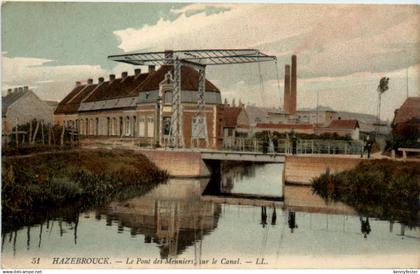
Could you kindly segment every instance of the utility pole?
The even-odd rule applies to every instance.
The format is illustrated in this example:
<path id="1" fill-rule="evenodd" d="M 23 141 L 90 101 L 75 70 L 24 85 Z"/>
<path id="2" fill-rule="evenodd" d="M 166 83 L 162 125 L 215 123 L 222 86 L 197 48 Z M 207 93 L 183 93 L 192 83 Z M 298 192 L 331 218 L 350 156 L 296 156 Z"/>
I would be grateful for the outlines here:
<path id="1" fill-rule="evenodd" d="M 319 90 L 317 90 L 317 99 L 316 103 L 317 101 L 316 116 L 316 123 L 318 127 L 319 121 Z"/>
<path id="2" fill-rule="evenodd" d="M 409 67 L 407 67 L 406 70 L 406 97 L 408 98 L 409 97 L 409 93 L 408 80 L 408 71 Z"/>

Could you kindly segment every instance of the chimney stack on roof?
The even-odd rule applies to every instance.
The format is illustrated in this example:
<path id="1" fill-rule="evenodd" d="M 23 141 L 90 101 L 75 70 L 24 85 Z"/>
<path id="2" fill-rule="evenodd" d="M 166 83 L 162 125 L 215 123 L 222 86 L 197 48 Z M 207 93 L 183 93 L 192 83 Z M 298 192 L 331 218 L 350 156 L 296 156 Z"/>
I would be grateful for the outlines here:
<path id="1" fill-rule="evenodd" d="M 140 75 L 141 73 L 141 69 L 140 68 L 136 68 L 134 71 L 135 76 L 136 75 Z"/>
<path id="2" fill-rule="evenodd" d="M 297 97 L 297 59 L 296 55 L 292 55 L 291 74 L 291 89 L 290 93 L 291 97 L 290 98 L 290 114 L 294 114 L 296 113 Z"/>
<path id="3" fill-rule="evenodd" d="M 115 74 L 110 74 L 109 77 L 110 81 L 116 80 L 115 79 Z"/>
<path id="4" fill-rule="evenodd" d="M 79 81 L 77 81 L 75 82 L 76 86 L 81 86 L 81 82 Z"/>
<path id="5" fill-rule="evenodd" d="M 23 92 L 23 87 L 19 87 L 19 92 Z"/>
<path id="6" fill-rule="evenodd" d="M 12 93 L 12 89 L 10 87 L 7 91 L 7 95 L 10 95 Z"/>
<path id="7" fill-rule="evenodd" d="M 155 72 L 155 65 L 149 65 L 148 67 L 148 71 L 151 72 Z"/>
<path id="8" fill-rule="evenodd" d="M 128 73 L 126 72 L 122 72 L 121 74 L 121 78 L 124 79 L 128 76 Z"/>
<path id="9" fill-rule="evenodd" d="M 24 86 L 23 89 L 25 92 L 29 90 L 28 86 Z"/>
<path id="10" fill-rule="evenodd" d="M 18 88 L 14 88 L 14 92 L 18 92 L 19 89 Z"/>
<path id="11" fill-rule="evenodd" d="M 104 82 L 104 78 L 103 77 L 99 77 L 98 80 L 99 85 L 100 84 Z"/>
<path id="12" fill-rule="evenodd" d="M 87 82 L 87 84 L 91 85 L 92 83 L 93 85 L 93 79 L 88 79 Z"/>
<path id="13" fill-rule="evenodd" d="M 165 60 L 164 64 L 165 63 L 167 65 L 173 63 L 171 62 L 173 58 L 173 50 L 165 50 L 164 54 Z"/>
<path id="14" fill-rule="evenodd" d="M 283 107 L 285 112 L 289 113 L 290 111 L 290 65 L 285 65 L 284 85 L 284 105 Z"/>

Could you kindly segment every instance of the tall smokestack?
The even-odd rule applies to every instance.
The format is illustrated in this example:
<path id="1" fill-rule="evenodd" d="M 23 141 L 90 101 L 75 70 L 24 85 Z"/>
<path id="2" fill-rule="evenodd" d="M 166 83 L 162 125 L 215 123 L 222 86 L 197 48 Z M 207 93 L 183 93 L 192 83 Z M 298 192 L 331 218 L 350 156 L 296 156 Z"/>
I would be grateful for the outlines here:
<path id="1" fill-rule="evenodd" d="M 297 59 L 296 55 L 292 55 L 291 74 L 291 90 L 290 95 L 291 93 L 290 102 L 290 114 L 294 114 L 296 113 L 297 95 Z"/>
<path id="2" fill-rule="evenodd" d="M 290 65 L 285 65 L 285 69 L 284 86 L 284 107 L 283 107 L 285 112 L 289 113 L 290 109 Z"/>

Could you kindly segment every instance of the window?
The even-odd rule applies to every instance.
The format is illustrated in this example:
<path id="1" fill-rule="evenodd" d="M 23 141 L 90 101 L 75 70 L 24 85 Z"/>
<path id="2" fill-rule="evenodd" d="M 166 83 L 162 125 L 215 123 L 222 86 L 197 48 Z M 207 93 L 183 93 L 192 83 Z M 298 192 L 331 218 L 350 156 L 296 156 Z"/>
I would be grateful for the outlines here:
<path id="1" fill-rule="evenodd" d="M 137 120 L 136 116 L 133 116 L 132 119 L 132 125 L 131 123 L 132 131 L 132 136 L 135 137 L 137 136 L 136 131 L 136 120 Z"/>
<path id="2" fill-rule="evenodd" d="M 107 135 L 110 136 L 111 134 L 111 126 L 110 117 L 107 117 Z"/>
<path id="3" fill-rule="evenodd" d="M 96 118 L 95 121 L 95 135 L 99 135 L 99 118 Z"/>
<path id="4" fill-rule="evenodd" d="M 207 138 L 206 117 L 202 116 L 198 116 L 200 117 L 194 117 L 192 120 L 192 133 L 191 133 L 193 138 Z"/>
<path id="5" fill-rule="evenodd" d="M 170 130 L 171 118 L 169 117 L 164 117 L 162 122 L 163 124 L 163 135 L 165 136 L 169 136 L 170 132 Z"/>
<path id="6" fill-rule="evenodd" d="M 147 137 L 153 137 L 154 135 L 154 119 L 153 115 L 148 115 L 147 118 Z"/>
<path id="7" fill-rule="evenodd" d="M 145 120 L 144 116 L 140 116 L 139 119 L 139 136 L 141 137 L 145 137 Z"/>
<path id="8" fill-rule="evenodd" d="M 122 136 L 123 134 L 123 117 L 120 117 L 119 120 L 119 136 Z"/>

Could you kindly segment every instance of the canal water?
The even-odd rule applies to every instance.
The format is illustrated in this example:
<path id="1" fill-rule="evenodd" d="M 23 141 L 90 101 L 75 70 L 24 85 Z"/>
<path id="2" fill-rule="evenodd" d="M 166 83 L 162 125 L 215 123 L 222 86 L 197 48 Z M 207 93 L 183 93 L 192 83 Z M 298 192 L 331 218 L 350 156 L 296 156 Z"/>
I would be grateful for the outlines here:
<path id="1" fill-rule="evenodd" d="M 418 228 L 409 228 L 397 223 L 359 216 L 349 207 L 340 203 L 327 204 L 308 187 L 286 186 L 283 194 L 282 164 L 235 166 L 223 170 L 217 182 L 207 179 L 171 179 L 166 183 L 158 186 L 146 194 L 126 201 L 116 201 L 106 206 L 77 214 L 70 218 L 49 220 L 43 223 L 25 227 L 2 235 L 2 267 L 99 268 L 146 268 L 150 267 L 179 268 L 199 267 L 203 268 L 224 267 L 258 268 L 263 267 L 391 267 L 418 267 L 420 235 Z M 254 195 L 253 204 L 234 204 L 235 195 Z M 101 261 L 109 264 L 77 264 L 77 258 L 105 258 Z M 230 195 L 233 199 L 229 204 L 220 202 L 218 195 L 225 197 Z M 271 203 L 281 201 L 284 193 L 286 206 L 272 207 Z M 259 201 L 266 201 L 264 195 L 270 195 L 265 207 L 255 205 Z M 208 191 L 209 187 L 217 188 L 219 192 Z M 72 261 L 64 258 L 76 258 Z"/>

